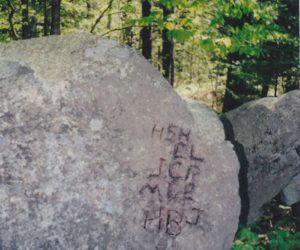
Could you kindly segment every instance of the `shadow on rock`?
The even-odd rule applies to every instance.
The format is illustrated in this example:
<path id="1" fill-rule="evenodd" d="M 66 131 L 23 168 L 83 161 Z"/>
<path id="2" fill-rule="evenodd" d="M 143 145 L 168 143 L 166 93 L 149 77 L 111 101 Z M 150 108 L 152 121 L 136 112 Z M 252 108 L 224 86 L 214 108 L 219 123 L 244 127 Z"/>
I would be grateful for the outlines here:
<path id="1" fill-rule="evenodd" d="M 241 200 L 241 211 L 239 219 L 239 224 L 247 225 L 247 219 L 249 212 L 249 202 L 248 187 L 248 183 L 247 174 L 249 165 L 245 154 L 243 145 L 237 141 L 235 140 L 234 135 L 233 128 L 231 122 L 224 116 L 220 117 L 220 118 L 224 126 L 225 134 L 225 139 L 230 141 L 233 145 L 239 161 L 240 162 L 239 179 L 239 192 Z"/>

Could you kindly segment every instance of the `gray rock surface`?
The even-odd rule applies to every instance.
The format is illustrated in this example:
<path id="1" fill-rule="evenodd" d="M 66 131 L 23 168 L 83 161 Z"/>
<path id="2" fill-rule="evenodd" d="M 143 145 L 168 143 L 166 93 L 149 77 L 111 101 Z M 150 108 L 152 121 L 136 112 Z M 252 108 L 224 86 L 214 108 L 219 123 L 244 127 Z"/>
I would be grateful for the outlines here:
<path id="1" fill-rule="evenodd" d="M 300 202 L 300 173 L 299 173 L 291 179 L 291 180 L 286 187 L 282 190 L 281 195 L 281 197 L 284 203 L 289 206 L 294 204 L 298 202 Z M 300 148 L 299 149 L 300 151 Z"/>
<path id="2" fill-rule="evenodd" d="M 227 135 L 234 144 L 241 164 L 240 179 L 242 202 L 242 216 L 247 217 L 248 222 L 252 222 L 261 216 L 261 208 L 264 203 L 268 201 L 280 192 L 289 182 L 291 178 L 300 172 L 300 93 L 298 89 L 287 93 L 278 98 L 269 97 L 248 103 L 236 109 L 225 114 L 223 118 Z"/>
<path id="3" fill-rule="evenodd" d="M 0 45 L 0 249 L 113 249 L 173 249 L 198 249 L 210 250 L 229 249 L 237 228 L 240 205 L 238 190 L 238 161 L 230 143 L 225 141 L 221 126 L 210 126 L 217 121 L 214 112 L 206 112 L 202 119 L 199 115 L 196 122 L 184 103 L 163 78 L 143 57 L 128 47 L 113 41 L 87 34 L 71 34 L 64 36 L 54 36 Z"/>

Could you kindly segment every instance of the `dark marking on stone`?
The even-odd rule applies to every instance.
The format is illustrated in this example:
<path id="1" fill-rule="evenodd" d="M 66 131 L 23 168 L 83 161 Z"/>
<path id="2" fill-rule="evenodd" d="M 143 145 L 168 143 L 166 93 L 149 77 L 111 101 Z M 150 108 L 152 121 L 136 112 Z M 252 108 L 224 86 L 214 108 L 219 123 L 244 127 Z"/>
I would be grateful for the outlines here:
<path id="1" fill-rule="evenodd" d="M 196 216 L 194 220 L 195 221 L 190 220 L 192 221 L 186 220 L 186 224 L 187 223 L 191 225 L 195 225 L 198 224 L 200 216 L 200 213 L 202 213 L 205 211 L 197 208 L 192 208 L 192 211 L 195 212 L 196 212 Z"/>
<path id="2" fill-rule="evenodd" d="M 169 172 L 169 177 L 176 180 L 182 178 L 182 176 L 178 175 L 176 171 L 176 168 L 181 168 L 182 166 L 182 162 L 178 161 L 176 161 L 174 162 L 169 165 L 169 169 L 168 174 Z"/>
<path id="3" fill-rule="evenodd" d="M 148 179 L 156 178 L 160 176 L 162 172 L 162 169 L 164 162 L 167 160 L 163 158 L 160 158 L 160 162 L 158 170 L 158 173 L 156 174 L 150 174 L 148 177 Z"/>
<path id="4" fill-rule="evenodd" d="M 32 157 L 30 149 L 28 146 L 24 146 L 19 144 L 17 146 L 21 152 L 21 153 L 23 157 L 24 158 L 29 162 L 30 162 L 32 161 Z M 21 158 L 19 154 L 16 155 L 20 157 L 21 160 L 22 156 Z"/>
<path id="5" fill-rule="evenodd" d="M 170 209 L 168 209 L 167 212 L 166 230 L 166 233 L 172 236 L 176 236 L 180 234 L 181 232 L 181 225 L 180 225 L 182 221 L 183 217 L 183 213 L 176 210 Z M 173 212 L 173 217 L 172 215 Z"/>
<path id="6" fill-rule="evenodd" d="M 195 184 L 193 183 L 187 183 L 189 184 L 185 185 L 183 195 L 184 193 L 184 201 L 188 200 L 189 201 L 194 201 L 193 197 L 192 196 L 194 192 L 195 188 Z"/>
<path id="7" fill-rule="evenodd" d="M 184 143 L 182 142 L 178 142 L 180 143 L 175 144 L 173 154 L 173 159 L 183 159 L 185 158 L 184 155 L 185 152 L 184 151 L 187 145 Z"/>
<path id="8" fill-rule="evenodd" d="M 159 189 L 158 185 L 151 186 L 148 182 L 147 184 L 142 187 L 139 192 L 140 194 L 144 194 L 144 193 L 147 189 L 149 190 L 151 194 L 155 194 L 157 191 L 159 198 L 159 200 L 162 201 L 161 193 Z"/>
<path id="9" fill-rule="evenodd" d="M 6 128 L 1 132 L 0 130 L 0 134 L 1 133 L 4 135 L 2 136 L 11 135 L 15 135 L 16 134 L 16 130 L 13 126 L 13 128 Z"/>
<path id="10" fill-rule="evenodd" d="M 196 165 L 190 165 L 187 171 L 185 178 L 185 180 L 188 180 L 190 176 L 191 172 L 192 174 L 192 180 L 195 181 L 195 176 L 199 175 L 200 171 L 200 167 Z"/>
<path id="11" fill-rule="evenodd" d="M 157 170 L 146 177 L 150 181 L 142 187 L 139 192 L 145 196 L 147 191 L 148 204 L 144 210 L 144 229 L 147 229 L 148 223 L 152 229 L 155 228 L 159 231 L 164 228 L 166 234 L 175 237 L 180 234 L 185 223 L 191 225 L 196 225 L 200 219 L 200 213 L 204 211 L 195 207 L 193 195 L 197 187 L 197 177 L 200 173 L 199 163 L 205 161 L 195 150 L 194 145 L 190 143 L 191 129 L 184 129 L 173 124 L 169 124 L 167 128 L 165 129 L 154 124 L 151 133 L 151 138 L 159 137 L 160 141 L 163 138 L 175 146 L 171 152 L 169 164 L 165 158 L 159 158 L 159 165 Z M 149 182 L 156 178 L 160 178 L 158 182 L 153 183 Z M 162 174 L 167 165 L 167 176 Z M 159 209 L 156 209 L 154 204 L 160 204 Z M 170 207 L 164 209 L 165 203 Z M 156 193 L 158 197 L 151 196 Z M 166 190 L 163 186 L 167 184 Z M 160 183 L 165 181 L 168 183 Z M 150 222 L 155 220 L 155 222 Z"/>
<path id="12" fill-rule="evenodd" d="M 14 119 L 14 115 L 12 113 L 8 112 L 7 112 L 5 113 L 4 114 L 4 115 L 0 117 L 2 119 L 6 122 L 12 123 Z"/>
<path id="13" fill-rule="evenodd" d="M 170 142 L 174 142 L 175 141 L 176 133 L 175 131 L 178 127 L 177 126 L 173 124 L 169 124 L 168 128 L 167 129 L 167 137 L 164 139 Z"/>
<path id="14" fill-rule="evenodd" d="M 192 160 L 202 162 L 204 161 L 204 159 L 198 155 L 195 155 L 195 152 L 194 145 L 191 145 L 190 158 Z"/>
<path id="15" fill-rule="evenodd" d="M 297 145 L 295 149 L 299 157 L 300 155 L 300 145 L 298 145 L 298 147 Z"/>
<path id="16" fill-rule="evenodd" d="M 159 138 L 161 139 L 163 134 L 164 128 L 163 126 L 161 129 L 158 129 L 156 124 L 154 124 L 152 131 L 151 137 L 153 138 L 155 133 L 158 133 L 159 134 Z"/>
<path id="17" fill-rule="evenodd" d="M 270 128 L 267 128 L 264 133 L 266 135 L 272 135 L 271 130 Z"/>
<path id="18" fill-rule="evenodd" d="M 158 229 L 159 231 L 162 227 L 163 220 L 162 219 L 162 215 L 163 207 L 160 207 L 159 212 L 159 220 Z"/>
<path id="19" fill-rule="evenodd" d="M 184 195 L 183 194 L 183 191 L 177 191 L 175 190 L 178 185 L 178 181 L 174 180 L 168 183 L 167 193 L 167 197 L 168 201 L 174 200 L 175 201 L 180 201 L 180 196 Z"/>
<path id="20" fill-rule="evenodd" d="M 189 142 L 191 130 L 189 129 L 185 132 L 183 128 L 180 128 L 179 133 L 179 139 L 181 142 L 182 137 L 183 139 L 184 137 L 187 144 Z"/>
<path id="21" fill-rule="evenodd" d="M 70 126 L 66 124 L 62 124 L 60 127 L 60 133 L 66 133 L 70 131 L 71 131 L 71 130 Z"/>
<path id="22" fill-rule="evenodd" d="M 144 210 L 144 229 L 148 228 L 147 227 L 147 223 L 148 221 L 152 221 L 156 219 L 158 219 L 158 224 L 157 229 L 160 230 L 163 226 L 163 212 L 164 208 L 161 206 L 160 205 L 158 212 L 158 216 L 156 216 L 157 209 L 148 210 Z M 150 218 L 151 213 L 152 215 Z"/>

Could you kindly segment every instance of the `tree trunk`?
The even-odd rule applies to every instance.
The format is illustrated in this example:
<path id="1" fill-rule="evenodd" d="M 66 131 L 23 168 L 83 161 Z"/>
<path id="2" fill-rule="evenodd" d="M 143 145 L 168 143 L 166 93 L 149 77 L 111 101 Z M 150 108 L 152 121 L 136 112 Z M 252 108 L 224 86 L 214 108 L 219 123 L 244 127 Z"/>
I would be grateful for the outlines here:
<path id="1" fill-rule="evenodd" d="M 21 35 L 22 39 L 27 39 L 31 37 L 30 27 L 29 22 L 28 8 L 29 8 L 28 4 L 28 0 L 23 0 L 21 1 L 22 7 L 22 30 Z"/>
<path id="2" fill-rule="evenodd" d="M 49 26 L 48 15 L 47 4 L 47 0 L 45 0 L 43 1 L 44 17 L 44 21 L 43 30 L 44 36 L 48 36 L 49 32 Z"/>
<path id="3" fill-rule="evenodd" d="M 133 41 L 133 36 L 132 27 L 125 27 L 122 33 L 122 38 L 123 42 L 125 42 L 128 46 L 132 47 Z M 128 19 L 128 15 L 127 12 L 123 12 L 121 21 L 124 23 L 126 23 L 124 22 Z M 131 1 L 132 0 L 127 0 L 128 5 Z"/>
<path id="4" fill-rule="evenodd" d="M 272 76 L 273 72 L 266 72 L 264 75 L 262 72 L 263 77 L 262 90 L 260 94 L 261 99 L 262 98 L 267 97 L 268 92 L 269 90 L 269 86 L 273 85 L 272 78 Z"/>
<path id="5" fill-rule="evenodd" d="M 236 108 L 241 105 L 243 104 L 242 97 L 246 92 L 247 94 L 247 87 L 245 82 L 233 73 L 234 69 L 231 67 L 229 67 L 227 73 L 226 87 L 222 112 L 226 112 Z"/>
<path id="6" fill-rule="evenodd" d="M 31 33 L 31 37 L 36 37 L 38 36 L 37 25 L 37 20 L 36 15 L 33 15 L 31 18 L 30 25 Z M 36 6 L 36 0 L 32 0 L 32 7 L 35 11 L 37 9 Z"/>
<path id="7" fill-rule="evenodd" d="M 112 15 L 110 14 L 108 14 L 107 23 L 107 29 L 110 30 L 111 29 Z"/>
<path id="8" fill-rule="evenodd" d="M 242 60 L 242 58 L 237 52 L 228 55 L 228 62 L 230 66 L 229 67 L 227 73 L 226 87 L 223 106 L 222 113 L 232 110 L 243 104 L 243 102 L 242 97 L 250 93 L 252 91 L 248 89 L 247 88 L 247 83 L 236 75 L 234 73 L 234 62 L 238 60 Z"/>
<path id="9" fill-rule="evenodd" d="M 162 62 L 163 74 L 165 78 L 169 81 L 172 87 L 174 84 L 174 74 L 174 67 L 172 67 L 174 59 L 173 48 L 174 50 L 174 43 L 173 38 L 168 39 L 168 34 L 169 30 L 166 28 L 164 28 L 162 34 L 163 45 L 162 52 Z M 173 7 L 170 9 L 164 6 L 162 6 L 164 19 L 169 15 L 175 12 Z"/>
<path id="10" fill-rule="evenodd" d="M 223 113 L 229 111 L 238 107 L 243 104 L 242 97 L 243 94 L 247 91 L 246 88 L 245 82 L 241 81 L 240 79 L 236 79 L 236 78 L 232 72 L 232 69 L 228 69 L 226 85 L 226 89 L 224 99 L 223 107 L 222 111 Z"/>
<path id="11" fill-rule="evenodd" d="M 61 0 L 51 0 L 51 19 L 52 17 L 51 24 L 51 29 L 50 34 L 53 35 L 60 35 L 60 10 Z"/>
<path id="12" fill-rule="evenodd" d="M 161 54 L 161 48 L 162 47 L 158 46 L 157 61 L 158 59 L 158 71 L 161 71 L 161 63 L 160 65 L 162 55 Z"/>
<path id="13" fill-rule="evenodd" d="M 226 88 L 224 97 L 224 101 L 222 111 L 224 113 L 233 109 L 237 107 L 238 105 L 238 101 L 235 99 L 233 94 L 234 92 L 238 87 L 235 83 L 231 68 L 228 68 L 226 84 Z"/>
<path id="14" fill-rule="evenodd" d="M 149 25 L 142 28 L 140 35 L 142 43 L 142 52 L 143 56 L 147 59 L 151 59 L 152 57 L 152 50 L 151 31 L 151 25 Z M 151 13 L 151 5 L 149 1 L 147 0 L 142 0 L 142 17 L 148 17 Z"/>
<path id="15" fill-rule="evenodd" d="M 264 98 L 265 96 L 266 98 L 268 93 L 269 87 L 268 85 L 263 85 L 262 90 L 260 97 Z"/>
<path id="16" fill-rule="evenodd" d="M 91 4 L 91 0 L 87 0 L 86 2 L 87 12 L 86 18 L 91 18 L 92 14 L 91 16 L 91 8 L 92 10 Z"/>
<path id="17" fill-rule="evenodd" d="M 172 39 L 172 50 L 171 48 L 172 54 L 171 61 L 171 65 L 170 72 L 171 70 L 170 82 L 171 86 L 176 87 L 174 86 L 175 80 L 175 72 L 174 68 L 175 70 L 174 65 L 174 42 Z"/>

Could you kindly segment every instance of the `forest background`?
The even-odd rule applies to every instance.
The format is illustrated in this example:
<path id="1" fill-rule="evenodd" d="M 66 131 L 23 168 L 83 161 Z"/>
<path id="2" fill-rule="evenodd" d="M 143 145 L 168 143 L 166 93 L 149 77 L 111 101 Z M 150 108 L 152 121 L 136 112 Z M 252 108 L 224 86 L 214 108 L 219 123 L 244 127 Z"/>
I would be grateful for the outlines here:
<path id="1" fill-rule="evenodd" d="M 299 87 L 299 0 L 100 0 L 0 0 L 0 43 L 51 35 L 58 35 L 73 32 L 87 32 L 113 39 L 130 46 L 142 53 L 164 76 L 180 95 L 203 101 L 218 113 L 229 111 L 249 101 L 268 96 L 276 96 Z M 300 222 L 300 218 L 293 217 L 293 211 L 289 208 L 281 205 L 277 198 L 265 206 L 265 216 L 258 222 L 247 227 L 241 226 L 231 249 L 300 249 Z"/>
<path id="2" fill-rule="evenodd" d="M 299 5 L 298 0 L 101 0 L 0 0 L 0 42 L 8 42 L 13 40 L 86 31 L 125 43 L 139 51 L 157 68 L 177 91 L 181 95 L 204 101 L 217 112 L 226 112 L 248 101 L 262 97 L 277 95 L 299 87 L 299 17 L 298 13 Z"/>

